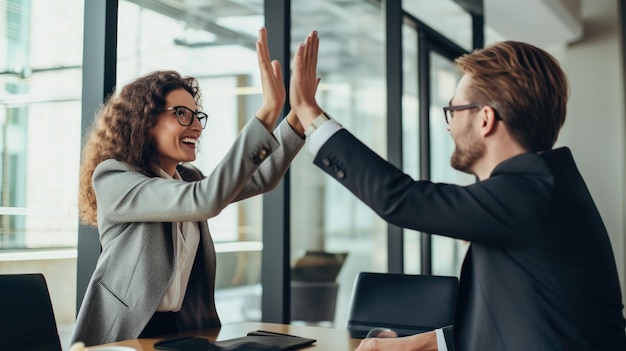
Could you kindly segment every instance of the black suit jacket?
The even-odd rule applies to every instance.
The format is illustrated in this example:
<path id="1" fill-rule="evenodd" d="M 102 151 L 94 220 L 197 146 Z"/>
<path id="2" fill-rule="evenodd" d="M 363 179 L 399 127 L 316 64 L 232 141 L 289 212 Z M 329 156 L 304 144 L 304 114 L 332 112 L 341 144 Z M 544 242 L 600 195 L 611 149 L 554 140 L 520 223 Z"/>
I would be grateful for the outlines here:
<path id="1" fill-rule="evenodd" d="M 619 283 L 613 254 L 606 230 L 593 201 L 568 149 L 564 148 L 543 152 L 518 155 L 503 162 L 494 169 L 489 179 L 467 186 L 435 183 L 415 180 L 381 158 L 345 130 L 340 130 L 323 145 L 314 160 L 315 164 L 335 178 L 388 222 L 401 227 L 470 241 L 471 245 L 463 263 L 454 328 L 444 329 L 449 349 L 478 351 L 513 350 L 626 350 L 625 323 Z"/>

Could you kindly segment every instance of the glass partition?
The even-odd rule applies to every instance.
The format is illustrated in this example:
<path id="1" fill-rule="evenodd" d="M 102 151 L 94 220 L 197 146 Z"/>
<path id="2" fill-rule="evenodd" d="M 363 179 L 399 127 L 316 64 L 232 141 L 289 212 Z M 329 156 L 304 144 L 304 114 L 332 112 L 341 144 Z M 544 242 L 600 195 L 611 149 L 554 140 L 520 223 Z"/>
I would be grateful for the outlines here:
<path id="1" fill-rule="evenodd" d="M 421 1 L 403 1 L 402 5 L 404 10 L 433 29 L 454 42 L 465 50 L 470 51 L 473 49 L 472 44 L 472 16 L 460 6 L 457 0 L 423 0 Z"/>
<path id="2" fill-rule="evenodd" d="M 0 206 L 0 250 L 37 249 L 56 247 L 75 247 L 77 226 L 76 218 L 77 184 L 80 144 L 80 106 L 82 47 L 82 2 L 78 0 L 64 0 L 54 4 L 40 0 L 26 1 L 0 0 L 0 52 L 5 53 L 0 56 L 0 179 L 1 183 Z"/>
<path id="3" fill-rule="evenodd" d="M 418 46 L 418 33 L 414 27 L 404 23 L 402 32 L 403 36 L 403 86 L 402 113 L 403 171 L 416 180 L 420 179 L 420 138 L 419 91 Z M 420 254 L 421 250 L 420 232 L 404 228 L 404 272 L 411 274 L 420 274 L 421 268 Z"/>
<path id="4" fill-rule="evenodd" d="M 62 336 L 69 333 L 74 322 L 76 269 L 78 171 L 80 156 L 83 19 L 83 0 L 0 0 L 0 273 L 43 273 L 48 285 L 59 331 Z"/>
<path id="5" fill-rule="evenodd" d="M 328 113 L 362 141 L 382 156 L 386 158 L 386 85 L 384 23 L 380 4 L 366 1 L 294 1 L 292 5 L 292 49 L 303 40 L 312 29 L 318 30 L 320 41 L 318 71 L 321 81 L 317 94 L 318 101 Z M 386 223 L 339 183 L 312 164 L 313 156 L 304 149 L 293 162 L 291 172 L 291 256 L 293 263 L 304 256 L 307 251 L 322 251 L 334 253 L 347 253 L 347 257 L 336 280 L 338 287 L 335 313 L 317 319 L 345 326 L 352 287 L 357 271 L 386 271 L 387 249 Z M 304 313 L 301 309 L 310 307 L 293 306 L 291 315 Z"/>
<path id="6" fill-rule="evenodd" d="M 427 179 L 434 182 L 443 182 L 464 185 L 474 181 L 473 177 L 454 170 L 450 165 L 450 158 L 454 149 L 454 143 L 447 130 L 447 126 L 443 117 L 442 107 L 447 105 L 454 94 L 460 76 L 452 60 L 466 51 L 456 43 L 461 43 L 465 47 L 471 47 L 471 16 L 452 1 L 403 2 L 403 9 L 411 16 L 406 16 L 403 32 L 403 85 L 404 89 L 403 108 L 403 170 L 415 179 Z M 428 236 L 423 242 L 421 233 L 404 229 L 404 272 L 415 274 L 457 275 L 467 246 L 459 241 L 436 235 Z M 421 249 L 429 251 L 430 258 L 425 257 L 430 266 L 422 267 Z M 429 140 L 420 140 L 420 126 L 429 128 L 425 132 Z M 428 111 L 420 111 L 419 103 L 429 104 Z M 445 36 L 433 35 L 426 27 L 434 30 Z M 420 165 L 428 165 L 428 169 L 420 169 Z M 428 92 L 419 90 L 427 86 Z M 429 100 L 423 103 L 420 98 Z"/>
<path id="7" fill-rule="evenodd" d="M 436 182 L 443 182 L 462 185 L 471 184 L 476 180 L 473 176 L 454 170 L 450 165 L 450 158 L 454 149 L 454 143 L 448 131 L 443 114 L 442 107 L 448 105 L 450 100 L 455 94 L 456 86 L 460 76 L 453 62 L 433 52 L 430 56 L 431 68 L 431 78 L 430 135 L 431 181 Z M 459 275 L 461 265 L 468 244 L 458 240 L 432 234 L 432 274 L 439 275 Z"/>

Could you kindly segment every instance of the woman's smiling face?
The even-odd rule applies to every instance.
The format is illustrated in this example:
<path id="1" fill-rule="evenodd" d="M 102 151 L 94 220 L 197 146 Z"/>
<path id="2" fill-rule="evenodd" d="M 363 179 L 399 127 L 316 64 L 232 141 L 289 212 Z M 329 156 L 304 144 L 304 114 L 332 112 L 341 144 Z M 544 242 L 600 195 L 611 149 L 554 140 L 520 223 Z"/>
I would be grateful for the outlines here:
<path id="1" fill-rule="evenodd" d="M 179 123 L 175 110 L 165 110 L 158 115 L 156 125 L 150 132 L 159 156 L 159 164 L 161 169 L 171 176 L 175 173 L 176 165 L 181 162 L 190 162 L 195 160 L 196 156 L 196 146 L 202 133 L 202 126 L 200 122 L 197 118 L 193 118 L 193 122 L 188 126 L 184 126 Z M 177 106 L 184 106 L 196 112 L 197 106 L 192 96 L 187 90 L 181 88 L 172 91 L 166 95 L 166 104 L 165 109 Z"/>

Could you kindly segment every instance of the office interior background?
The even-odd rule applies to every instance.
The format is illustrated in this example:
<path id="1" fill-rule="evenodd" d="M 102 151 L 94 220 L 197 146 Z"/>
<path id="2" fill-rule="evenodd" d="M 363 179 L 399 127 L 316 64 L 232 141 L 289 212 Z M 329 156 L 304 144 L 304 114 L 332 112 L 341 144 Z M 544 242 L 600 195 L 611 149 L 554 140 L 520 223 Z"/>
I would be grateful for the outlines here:
<path id="1" fill-rule="evenodd" d="M 272 57 L 280 60 L 287 73 L 292 50 L 312 29 L 319 30 L 320 42 L 318 98 L 329 113 L 369 146 L 416 178 L 469 185 L 475 178 L 450 169 L 449 158 L 453 148 L 441 109 L 453 96 L 458 78 L 452 59 L 477 47 L 505 39 L 526 41 L 548 50 L 560 61 L 570 79 L 571 93 L 567 119 L 556 145 L 570 147 L 605 222 L 613 246 L 624 297 L 626 274 L 626 140 L 624 72 L 624 6 L 621 0 L 335 0 L 84 0 L 0 0 L 0 273 L 42 272 L 47 280 L 60 333 L 68 335 L 98 253 L 97 232 L 80 224 L 76 212 L 81 144 L 99 104 L 112 89 L 153 70 L 170 69 L 199 78 L 203 94 L 203 109 L 211 117 L 202 137 L 196 165 L 207 174 L 223 156 L 245 121 L 252 117 L 261 100 L 255 45 L 258 28 L 268 26 Z M 274 322 L 298 322 L 291 307 L 291 267 L 309 251 L 348 254 L 336 279 L 338 286 L 335 310 L 321 325 L 345 327 L 353 282 L 358 271 L 395 272 L 414 274 L 458 275 L 467 245 L 461 241 L 390 227 L 344 188 L 312 165 L 312 155 L 301 151 L 280 187 L 271 193 L 233 204 L 209 222 L 218 254 L 216 304 L 223 323 L 251 320 Z"/>

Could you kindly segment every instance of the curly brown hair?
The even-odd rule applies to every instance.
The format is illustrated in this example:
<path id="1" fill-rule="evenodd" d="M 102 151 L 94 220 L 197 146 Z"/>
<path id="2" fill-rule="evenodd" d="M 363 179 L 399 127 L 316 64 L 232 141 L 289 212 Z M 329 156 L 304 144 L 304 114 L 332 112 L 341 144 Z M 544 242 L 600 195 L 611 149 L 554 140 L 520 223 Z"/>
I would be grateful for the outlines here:
<path id="1" fill-rule="evenodd" d="M 559 131 L 565 121 L 569 89 L 568 79 L 556 59 L 544 50 L 526 43 L 511 41 L 503 41 L 473 52 L 456 59 L 456 65 L 460 72 L 471 75 L 471 88 L 467 97 L 477 104 L 491 106 L 506 125 L 517 142 L 528 151 L 539 151 L 551 149 L 557 139 Z"/>
<path id="2" fill-rule="evenodd" d="M 199 108 L 201 104 L 201 95 L 197 80 L 192 77 L 182 77 L 177 71 L 157 71 L 139 78 L 126 85 L 117 96 L 114 92 L 109 96 L 99 110 L 83 147 L 80 171 L 79 196 L 78 202 L 80 219 L 84 224 L 97 226 L 97 205 L 92 183 L 92 176 L 97 165 L 107 159 L 114 159 L 128 163 L 137 171 L 151 177 L 156 177 L 155 171 L 159 166 L 157 150 L 150 135 L 150 131 L 157 124 L 157 116 L 165 109 L 166 97 L 171 91 L 182 88 L 186 90 L 191 94 Z"/>

